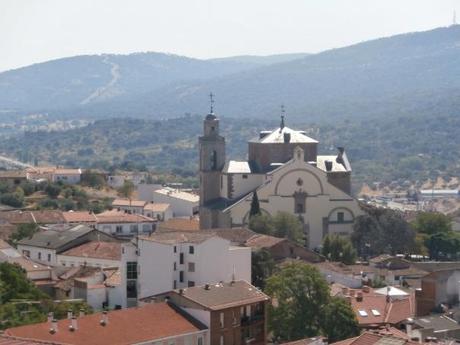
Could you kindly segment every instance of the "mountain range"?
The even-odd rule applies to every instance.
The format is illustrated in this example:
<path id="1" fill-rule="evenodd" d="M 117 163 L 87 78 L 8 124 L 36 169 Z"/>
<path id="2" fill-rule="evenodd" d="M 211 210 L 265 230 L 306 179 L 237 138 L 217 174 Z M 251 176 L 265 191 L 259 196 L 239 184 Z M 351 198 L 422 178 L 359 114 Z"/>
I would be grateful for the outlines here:
<path id="1" fill-rule="evenodd" d="M 267 118 L 277 117 L 281 103 L 285 105 L 288 117 L 295 121 L 316 121 L 320 122 L 388 117 L 446 115 L 460 113 L 460 24 L 454 26 L 378 39 L 314 54 L 289 54 L 263 57 L 247 56 L 202 60 L 159 53 L 139 53 L 127 55 L 105 55 L 79 56 L 51 61 L 0 73 L 0 114 L 46 113 L 59 118 L 87 118 L 134 117 L 158 119 L 179 117 L 185 113 L 202 114 L 208 111 L 208 94 L 212 91 L 216 96 L 216 109 L 220 115 L 239 118 Z"/>

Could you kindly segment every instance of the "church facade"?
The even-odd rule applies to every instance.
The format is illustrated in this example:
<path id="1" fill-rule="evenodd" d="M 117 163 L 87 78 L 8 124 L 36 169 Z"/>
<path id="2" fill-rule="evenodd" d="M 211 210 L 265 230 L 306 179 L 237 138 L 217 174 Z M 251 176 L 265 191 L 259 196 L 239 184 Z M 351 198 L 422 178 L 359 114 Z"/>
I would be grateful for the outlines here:
<path id="1" fill-rule="evenodd" d="M 200 161 L 200 225 L 202 229 L 235 227 L 247 225 L 249 221 L 249 213 L 253 196 L 257 193 L 261 212 L 273 215 L 280 211 L 290 213 L 297 216 L 303 224 L 308 246 L 312 249 L 318 247 L 327 234 L 349 235 L 352 231 L 355 218 L 363 213 L 356 199 L 351 196 L 351 166 L 343 148 L 338 148 L 338 155 L 317 155 L 318 141 L 307 136 L 305 132 L 291 129 L 285 126 L 283 115 L 279 127 L 271 131 L 261 131 L 258 138 L 248 141 L 248 161 L 226 160 L 225 149 L 225 139 L 219 133 L 219 119 L 212 113 L 207 115 L 204 121 L 203 135 L 199 139 Z"/>

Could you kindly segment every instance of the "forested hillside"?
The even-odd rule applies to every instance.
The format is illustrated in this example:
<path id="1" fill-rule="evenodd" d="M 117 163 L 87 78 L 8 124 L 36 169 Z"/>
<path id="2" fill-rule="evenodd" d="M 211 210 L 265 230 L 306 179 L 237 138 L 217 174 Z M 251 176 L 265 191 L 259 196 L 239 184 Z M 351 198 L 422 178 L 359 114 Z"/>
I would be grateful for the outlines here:
<path id="1" fill-rule="evenodd" d="M 159 172 L 169 172 L 186 177 L 196 177 L 198 158 L 197 138 L 202 132 L 202 116 L 189 116 L 181 118 L 161 121 L 135 119 L 116 119 L 100 120 L 88 126 L 68 131 L 50 132 L 30 132 L 16 138 L 2 139 L 0 143 L 4 154 L 25 160 L 67 165 L 71 166 L 108 168 L 116 167 L 144 169 L 149 168 Z M 460 111 L 451 116 L 421 117 L 401 117 L 394 119 L 386 119 L 346 121 L 330 125 L 310 123 L 294 123 L 287 121 L 287 126 L 306 130 L 309 135 L 320 140 L 320 153 L 336 153 L 336 146 L 345 146 L 353 166 L 355 183 L 383 181 L 387 183 L 397 179 L 400 184 L 407 180 L 412 182 L 421 181 L 439 176 L 458 176 L 460 172 L 460 138 L 457 134 L 460 123 Z M 245 159 L 247 151 L 247 141 L 258 134 L 259 130 L 276 128 L 278 120 L 266 121 L 250 119 L 244 121 L 224 116 L 221 120 L 222 132 L 227 142 L 227 158 Z"/>

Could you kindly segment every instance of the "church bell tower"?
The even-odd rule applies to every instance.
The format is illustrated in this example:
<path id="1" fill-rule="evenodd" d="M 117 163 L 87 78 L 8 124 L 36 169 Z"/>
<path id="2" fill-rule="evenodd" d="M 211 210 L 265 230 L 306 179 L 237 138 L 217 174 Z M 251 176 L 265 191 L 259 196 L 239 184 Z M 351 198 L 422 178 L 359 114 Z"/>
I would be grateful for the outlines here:
<path id="1" fill-rule="evenodd" d="M 203 136 L 199 136 L 200 174 L 200 209 L 208 205 L 220 197 L 221 173 L 225 163 L 225 139 L 219 135 L 219 120 L 214 113 L 213 104 L 213 95 L 210 93 L 211 107 L 210 112 L 205 118 L 203 125 Z M 200 217 L 202 217 L 202 213 L 200 210 Z"/>

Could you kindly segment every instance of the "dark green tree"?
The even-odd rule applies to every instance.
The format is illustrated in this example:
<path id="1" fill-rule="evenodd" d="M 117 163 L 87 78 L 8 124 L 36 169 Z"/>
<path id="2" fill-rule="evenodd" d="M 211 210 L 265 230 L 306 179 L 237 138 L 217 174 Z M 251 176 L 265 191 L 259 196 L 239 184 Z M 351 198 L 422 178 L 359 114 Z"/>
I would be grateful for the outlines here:
<path id="1" fill-rule="evenodd" d="M 58 197 L 61 192 L 61 188 L 62 189 L 60 185 L 53 183 L 49 183 L 45 188 L 44 190 L 47 195 L 51 198 L 54 199 Z"/>
<path id="2" fill-rule="evenodd" d="M 261 214 L 250 217 L 249 222 L 249 228 L 255 232 L 262 234 L 272 235 L 274 232 L 273 220 L 271 216 L 267 214 Z"/>
<path id="3" fill-rule="evenodd" d="M 286 265 L 267 279 L 265 291 L 272 297 L 272 303 L 269 307 L 269 326 L 275 341 L 291 341 L 322 334 L 337 341 L 357 334 L 358 325 L 353 311 L 348 303 L 331 298 L 328 284 L 317 269 L 307 264 L 300 262 L 295 262 Z"/>
<path id="4" fill-rule="evenodd" d="M 135 190 L 135 186 L 132 181 L 128 180 L 125 180 L 123 184 L 118 190 L 118 194 L 122 197 L 129 199 L 130 199 Z"/>
<path id="5" fill-rule="evenodd" d="M 356 317 L 348 302 L 344 299 L 339 297 L 332 297 L 328 303 L 324 307 L 323 314 L 324 312 L 324 317 L 322 321 L 322 327 L 330 343 L 349 338 L 359 335 L 360 331 Z"/>
<path id="6" fill-rule="evenodd" d="M 39 229 L 38 225 L 34 223 L 27 223 L 25 224 L 19 224 L 16 228 L 16 229 L 9 237 L 9 241 L 12 245 L 16 246 L 17 242 L 24 238 L 29 238 L 33 236 Z"/>
<path id="7" fill-rule="evenodd" d="M 264 249 L 260 249 L 252 252 L 252 283 L 259 288 L 264 289 L 265 285 L 266 279 L 271 276 L 275 268 L 275 263 L 271 254 L 268 250 Z"/>
<path id="8" fill-rule="evenodd" d="M 106 182 L 103 176 L 100 174 L 96 172 L 90 170 L 86 170 L 82 173 L 81 178 L 81 184 L 87 186 L 98 189 L 101 189 L 106 186 Z"/>
<path id="9" fill-rule="evenodd" d="M 281 238 L 287 238 L 301 245 L 305 245 L 305 240 L 303 230 L 303 226 L 299 219 L 295 216 L 289 213 L 285 212 L 278 212 L 273 218 L 274 235 Z"/>
<path id="10" fill-rule="evenodd" d="M 261 213 L 260 206 L 258 198 L 257 191 L 254 191 L 253 194 L 249 215 L 250 218 L 254 216 L 262 214 Z"/>
<path id="11" fill-rule="evenodd" d="M 426 234 L 431 235 L 436 233 L 445 232 L 443 233 L 450 232 L 452 229 L 451 218 L 441 213 L 435 212 L 423 212 L 418 214 L 415 220 L 412 225 L 417 232 Z"/>
<path id="12" fill-rule="evenodd" d="M 356 251 L 353 246 L 349 239 L 343 237 L 336 234 L 331 234 L 333 235 L 328 235 L 324 238 L 321 254 L 327 258 L 332 261 L 339 261 L 345 264 L 354 264 L 357 256 Z"/>

